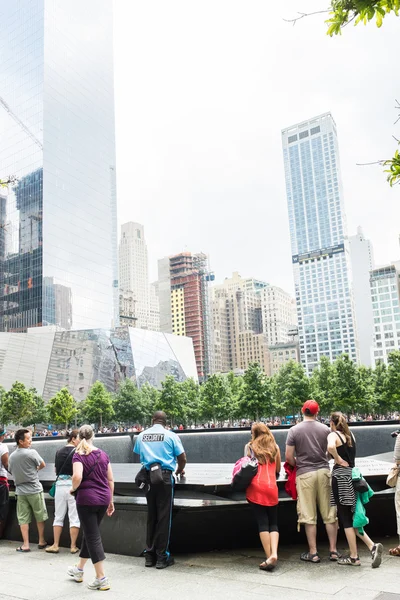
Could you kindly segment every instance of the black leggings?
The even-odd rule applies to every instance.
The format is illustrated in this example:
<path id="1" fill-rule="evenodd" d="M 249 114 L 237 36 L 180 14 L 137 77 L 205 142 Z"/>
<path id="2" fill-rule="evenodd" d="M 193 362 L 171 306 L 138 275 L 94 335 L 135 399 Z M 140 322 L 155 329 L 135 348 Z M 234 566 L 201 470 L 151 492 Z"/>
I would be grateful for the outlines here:
<path id="1" fill-rule="evenodd" d="M 337 515 L 340 523 L 344 529 L 351 528 L 353 527 L 353 514 L 351 506 L 347 505 L 340 504 L 339 500 L 339 496 L 338 483 L 336 477 L 332 477 L 332 490 L 335 501 L 337 508 Z"/>
<path id="2" fill-rule="evenodd" d="M 265 506 L 250 502 L 257 522 L 258 528 L 259 533 L 264 532 L 279 532 L 278 523 L 278 505 L 272 506 Z"/>
<path id="3" fill-rule="evenodd" d="M 81 505 L 77 504 L 77 509 L 83 531 L 83 536 L 81 550 L 79 556 L 86 559 L 90 558 L 93 564 L 104 560 L 105 556 L 99 526 L 107 510 L 107 506 L 99 505 Z"/>

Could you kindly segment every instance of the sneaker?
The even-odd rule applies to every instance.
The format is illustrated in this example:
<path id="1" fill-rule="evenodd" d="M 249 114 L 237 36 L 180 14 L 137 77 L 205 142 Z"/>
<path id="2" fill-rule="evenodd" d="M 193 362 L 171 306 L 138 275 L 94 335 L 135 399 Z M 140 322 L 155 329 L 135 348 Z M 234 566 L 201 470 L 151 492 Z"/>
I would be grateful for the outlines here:
<path id="1" fill-rule="evenodd" d="M 169 556 L 168 558 L 161 558 L 163 559 L 157 558 L 156 566 L 156 569 L 163 569 L 168 567 L 174 565 L 175 562 L 173 557 Z"/>
<path id="2" fill-rule="evenodd" d="M 380 565 L 382 561 L 383 547 L 381 543 L 377 543 L 379 544 L 374 544 L 374 545 L 371 551 L 372 560 L 371 567 L 374 568 L 378 568 Z"/>
<path id="3" fill-rule="evenodd" d="M 352 566 L 361 566 L 361 563 L 359 557 L 355 558 L 353 558 L 349 556 L 344 556 L 337 560 L 337 564 L 339 565 Z"/>
<path id="4" fill-rule="evenodd" d="M 79 583 L 83 581 L 83 578 L 84 572 L 76 566 L 72 566 L 67 569 L 67 574 L 72 577 L 75 581 Z"/>
<path id="5" fill-rule="evenodd" d="M 105 577 L 101 579 L 95 578 L 92 583 L 90 583 L 86 586 L 90 589 L 95 590 L 105 591 L 109 590 L 111 586 L 110 585 L 108 577 Z"/>
<path id="6" fill-rule="evenodd" d="M 155 555 L 153 553 L 147 552 L 145 554 L 145 567 L 153 567 L 156 563 L 157 560 Z"/>

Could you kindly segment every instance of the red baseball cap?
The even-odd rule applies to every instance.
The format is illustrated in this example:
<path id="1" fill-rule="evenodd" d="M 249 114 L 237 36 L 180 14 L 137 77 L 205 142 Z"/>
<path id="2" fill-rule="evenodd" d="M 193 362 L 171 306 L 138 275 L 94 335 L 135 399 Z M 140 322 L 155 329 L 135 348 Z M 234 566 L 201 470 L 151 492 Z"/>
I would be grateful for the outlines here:
<path id="1" fill-rule="evenodd" d="M 302 409 L 302 413 L 305 413 L 307 409 L 308 414 L 315 415 L 319 412 L 319 407 L 318 403 L 314 400 L 311 399 L 306 401 L 303 405 Z"/>

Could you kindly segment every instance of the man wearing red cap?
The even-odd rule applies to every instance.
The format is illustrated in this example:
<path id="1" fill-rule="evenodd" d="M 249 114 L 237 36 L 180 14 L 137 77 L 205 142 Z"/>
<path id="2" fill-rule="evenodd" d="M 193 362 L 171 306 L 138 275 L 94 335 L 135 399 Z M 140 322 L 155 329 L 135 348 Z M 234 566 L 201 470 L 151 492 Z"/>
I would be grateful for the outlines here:
<path id="1" fill-rule="evenodd" d="M 316 563 L 320 562 L 316 544 L 317 522 L 317 506 L 324 522 L 329 540 L 330 550 L 330 560 L 335 561 L 340 557 L 336 549 L 337 535 L 337 527 L 336 508 L 330 505 L 331 483 L 331 477 L 327 454 L 327 439 L 330 432 L 329 428 L 316 420 L 319 409 L 318 403 L 314 400 L 307 400 L 302 407 L 303 421 L 290 429 L 286 441 L 286 461 L 297 468 L 296 475 L 296 485 L 298 497 L 297 508 L 299 525 L 304 524 L 310 552 L 301 553 L 301 560 Z"/>

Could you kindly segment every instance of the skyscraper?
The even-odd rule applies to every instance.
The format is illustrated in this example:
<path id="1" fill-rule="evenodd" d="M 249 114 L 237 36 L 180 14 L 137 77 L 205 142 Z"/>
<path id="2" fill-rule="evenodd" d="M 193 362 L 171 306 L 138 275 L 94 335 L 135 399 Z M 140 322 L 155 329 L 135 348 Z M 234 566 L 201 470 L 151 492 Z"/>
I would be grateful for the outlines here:
<path id="1" fill-rule="evenodd" d="M 159 260 L 158 264 L 159 270 L 158 293 L 160 308 L 160 323 L 162 332 L 171 333 L 180 336 L 187 336 L 192 338 L 194 347 L 198 376 L 200 381 L 204 381 L 213 371 L 213 354 L 208 291 L 209 282 L 213 280 L 214 276 L 209 270 L 207 256 L 202 253 L 192 255 L 190 252 L 183 252 L 176 255 Z"/>
<path id="2" fill-rule="evenodd" d="M 343 352 L 347 353 L 355 362 L 358 358 L 358 352 L 354 320 L 350 272 L 350 259 L 346 239 L 346 223 L 339 160 L 339 155 L 336 125 L 330 113 L 325 114 L 283 130 L 282 136 L 292 255 L 294 274 L 299 331 L 300 358 L 308 373 L 317 366 L 321 356 L 326 356 L 332 360 Z"/>
<path id="3" fill-rule="evenodd" d="M 67 0 L 15 0 L 1 2 L 0 71 L 0 161 L 2 176 L 15 175 L 19 181 L 7 192 L 4 210 L 1 204 L 1 231 L 5 232 L 0 259 L 0 331 L 24 331 L 29 327 L 49 325 L 79 329 L 111 326 L 118 319 L 115 302 L 118 290 L 116 234 L 116 209 L 112 5 L 108 0 Z"/>
<path id="4" fill-rule="evenodd" d="M 148 273 L 148 254 L 143 225 L 133 222 L 129 222 L 121 225 L 121 238 L 119 248 L 119 275 L 120 297 L 124 299 L 124 307 L 127 295 L 131 294 L 134 305 L 134 320 L 130 324 L 135 327 L 159 331 L 159 319 L 158 302 L 153 287 L 150 287 Z M 127 316 L 120 301 L 120 317 Z"/>
<path id="5" fill-rule="evenodd" d="M 388 356 L 392 351 L 400 349 L 400 261 L 396 261 L 391 264 L 373 269 L 370 274 L 370 281 L 372 305 L 373 309 L 374 328 L 373 367 L 379 362 L 388 362 Z"/>
<path id="6" fill-rule="evenodd" d="M 373 362 L 373 354 L 372 349 L 374 341 L 374 324 L 370 280 L 370 273 L 374 267 L 374 263 L 373 250 L 371 242 L 365 238 L 361 227 L 357 227 L 357 234 L 353 236 L 349 236 L 349 242 L 352 270 L 353 290 L 354 298 L 355 318 L 360 355 L 360 362 L 366 366 L 372 366 Z"/>

